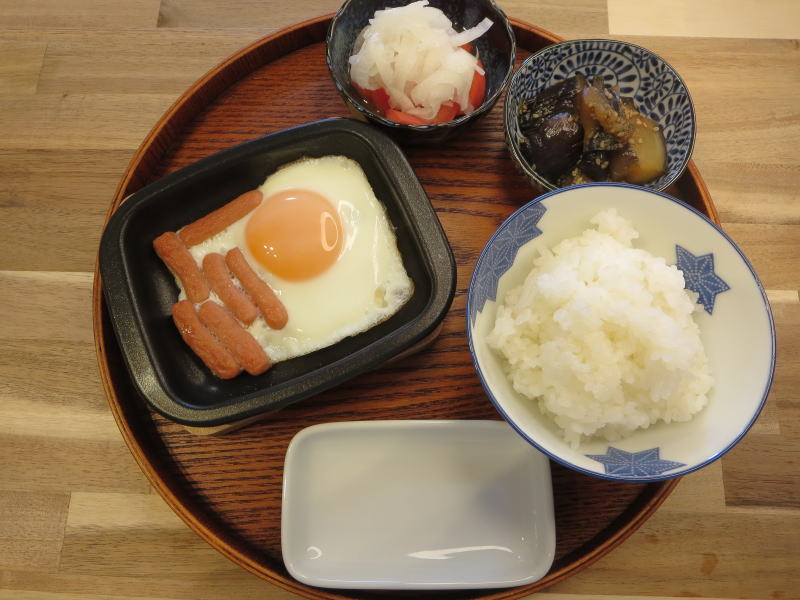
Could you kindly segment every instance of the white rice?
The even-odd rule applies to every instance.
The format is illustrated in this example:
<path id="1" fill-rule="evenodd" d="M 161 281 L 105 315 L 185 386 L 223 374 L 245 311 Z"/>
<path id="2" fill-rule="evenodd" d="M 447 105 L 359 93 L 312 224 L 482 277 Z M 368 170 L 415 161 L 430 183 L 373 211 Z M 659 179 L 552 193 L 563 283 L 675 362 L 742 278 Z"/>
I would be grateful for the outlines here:
<path id="1" fill-rule="evenodd" d="M 662 259 L 631 245 L 639 235 L 628 221 L 611 208 L 596 215 L 590 222 L 596 226 L 541 253 L 523 284 L 509 291 L 498 306 L 495 325 L 486 342 L 505 358 L 507 372 L 516 391 L 538 403 L 543 414 L 551 416 L 567 442 L 576 448 L 584 437 L 601 436 L 611 442 L 657 422 L 686 421 L 704 407 L 713 381 L 697 325 L 691 316 L 696 306 L 685 289 L 682 272 Z"/>

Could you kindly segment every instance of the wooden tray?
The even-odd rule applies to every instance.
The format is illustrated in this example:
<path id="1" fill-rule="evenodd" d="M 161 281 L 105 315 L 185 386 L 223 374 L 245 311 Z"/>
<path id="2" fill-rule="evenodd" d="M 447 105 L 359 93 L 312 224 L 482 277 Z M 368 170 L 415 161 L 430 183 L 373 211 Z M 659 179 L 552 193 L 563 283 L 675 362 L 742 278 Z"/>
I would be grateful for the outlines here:
<path id="1" fill-rule="evenodd" d="M 152 412 L 135 392 L 126 370 L 102 299 L 100 275 L 95 271 L 93 311 L 97 355 L 109 403 L 126 443 L 153 486 L 187 524 L 221 553 L 267 581 L 308 598 L 386 598 L 386 592 L 368 591 L 333 592 L 303 586 L 289 576 L 280 557 L 280 520 L 283 459 L 288 442 L 301 429 L 312 424 L 348 420 L 395 419 L 500 419 L 485 395 L 472 365 L 465 335 L 465 293 L 476 258 L 487 239 L 509 214 L 536 195 L 524 178 L 517 173 L 502 141 L 502 101 L 476 126 L 442 147 L 406 147 L 406 152 L 432 202 L 453 247 L 458 266 L 457 294 L 438 338 L 426 350 L 393 363 L 310 400 L 296 404 L 260 422 L 222 436 L 200 437 Z M 350 115 L 328 76 L 324 55 L 324 37 L 332 16 L 325 16 L 285 29 L 246 48 L 208 73 L 169 109 L 142 144 L 123 177 L 110 208 L 109 216 L 124 198 L 146 184 L 225 147 L 290 126 L 327 117 Z M 623 541 L 657 509 L 678 482 L 620 483 L 584 476 L 552 463 L 557 533 L 556 559 L 549 574 L 539 582 L 520 588 L 438 593 L 449 598 L 518 598 L 549 586 L 585 568 Z M 693 163 L 670 191 L 718 222 L 712 201 Z M 512 19 L 520 61 L 539 48 L 562 39 L 535 26 Z M 391 596 L 415 597 L 419 594 L 400 592 Z"/>

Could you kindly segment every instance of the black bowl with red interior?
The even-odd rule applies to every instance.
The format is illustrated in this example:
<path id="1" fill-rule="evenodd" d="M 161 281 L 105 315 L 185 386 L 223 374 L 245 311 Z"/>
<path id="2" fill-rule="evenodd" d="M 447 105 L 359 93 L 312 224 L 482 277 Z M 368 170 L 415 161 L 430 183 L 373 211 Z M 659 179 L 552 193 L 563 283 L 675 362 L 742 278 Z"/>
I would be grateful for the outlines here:
<path id="1" fill-rule="evenodd" d="M 471 51 L 482 60 L 485 76 L 485 91 L 482 102 L 475 110 L 445 122 L 421 125 L 398 122 L 389 118 L 392 114 L 378 107 L 369 93 L 364 95 L 351 80 L 349 59 L 353 53 L 359 35 L 378 10 L 408 5 L 408 0 L 347 0 L 334 17 L 327 35 L 327 62 L 334 84 L 355 116 L 378 126 L 398 141 L 406 143 L 435 143 L 448 139 L 490 111 L 510 81 L 514 66 L 516 46 L 514 36 L 505 14 L 493 0 L 430 0 L 429 5 L 440 10 L 452 21 L 454 29 L 459 32 L 478 25 L 485 17 L 492 21 L 492 27 L 471 43 Z"/>

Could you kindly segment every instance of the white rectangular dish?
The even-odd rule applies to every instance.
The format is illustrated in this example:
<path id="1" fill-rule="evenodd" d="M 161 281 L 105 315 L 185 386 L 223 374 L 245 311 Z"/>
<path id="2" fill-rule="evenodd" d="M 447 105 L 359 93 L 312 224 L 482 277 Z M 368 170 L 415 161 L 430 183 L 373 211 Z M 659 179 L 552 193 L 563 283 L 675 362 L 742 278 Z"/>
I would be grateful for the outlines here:
<path id="1" fill-rule="evenodd" d="M 291 575 L 307 585 L 331 588 L 414 589 L 452 589 L 509 587 L 531 583 L 544 576 L 552 564 L 556 544 L 549 461 L 502 421 L 366 421 L 316 425 L 300 431 L 289 445 L 285 461 L 282 518 L 282 550 L 284 562 Z"/>

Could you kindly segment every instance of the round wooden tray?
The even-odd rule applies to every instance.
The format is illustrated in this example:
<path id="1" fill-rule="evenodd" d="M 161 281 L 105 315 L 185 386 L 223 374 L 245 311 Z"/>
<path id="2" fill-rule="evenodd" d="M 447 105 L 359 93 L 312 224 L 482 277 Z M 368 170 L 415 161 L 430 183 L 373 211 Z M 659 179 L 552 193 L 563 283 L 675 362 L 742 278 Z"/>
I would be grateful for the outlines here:
<path id="1" fill-rule="evenodd" d="M 458 265 L 457 294 L 437 339 L 427 348 L 307 401 L 301 402 L 248 427 L 217 436 L 198 436 L 152 412 L 134 390 L 110 324 L 97 271 L 93 293 L 94 332 L 101 375 L 113 414 L 133 455 L 154 487 L 185 522 L 219 552 L 267 581 L 308 598 L 384 598 L 387 593 L 376 591 L 333 592 L 303 586 L 289 576 L 281 560 L 280 529 L 283 460 L 289 440 L 305 426 L 332 421 L 388 419 L 499 419 L 474 372 L 465 337 L 465 294 L 475 261 L 484 243 L 507 216 L 536 195 L 515 169 L 502 140 L 502 100 L 481 122 L 444 146 L 404 148 L 450 239 Z M 169 173 L 224 148 L 264 134 L 321 118 L 350 115 L 327 74 L 324 40 L 331 15 L 296 25 L 254 43 L 208 73 L 171 107 L 147 137 L 122 178 L 108 215 L 132 192 Z M 449 598 L 518 598 L 549 586 L 585 568 L 623 541 L 657 509 L 678 482 L 622 483 L 587 477 L 552 463 L 557 535 L 556 559 L 546 578 L 522 588 L 438 593 Z M 670 192 L 718 222 L 711 199 L 693 163 Z M 518 60 L 561 38 L 527 23 L 511 19 L 518 46 Z M 399 592 L 391 596 L 415 597 L 419 594 Z"/>

